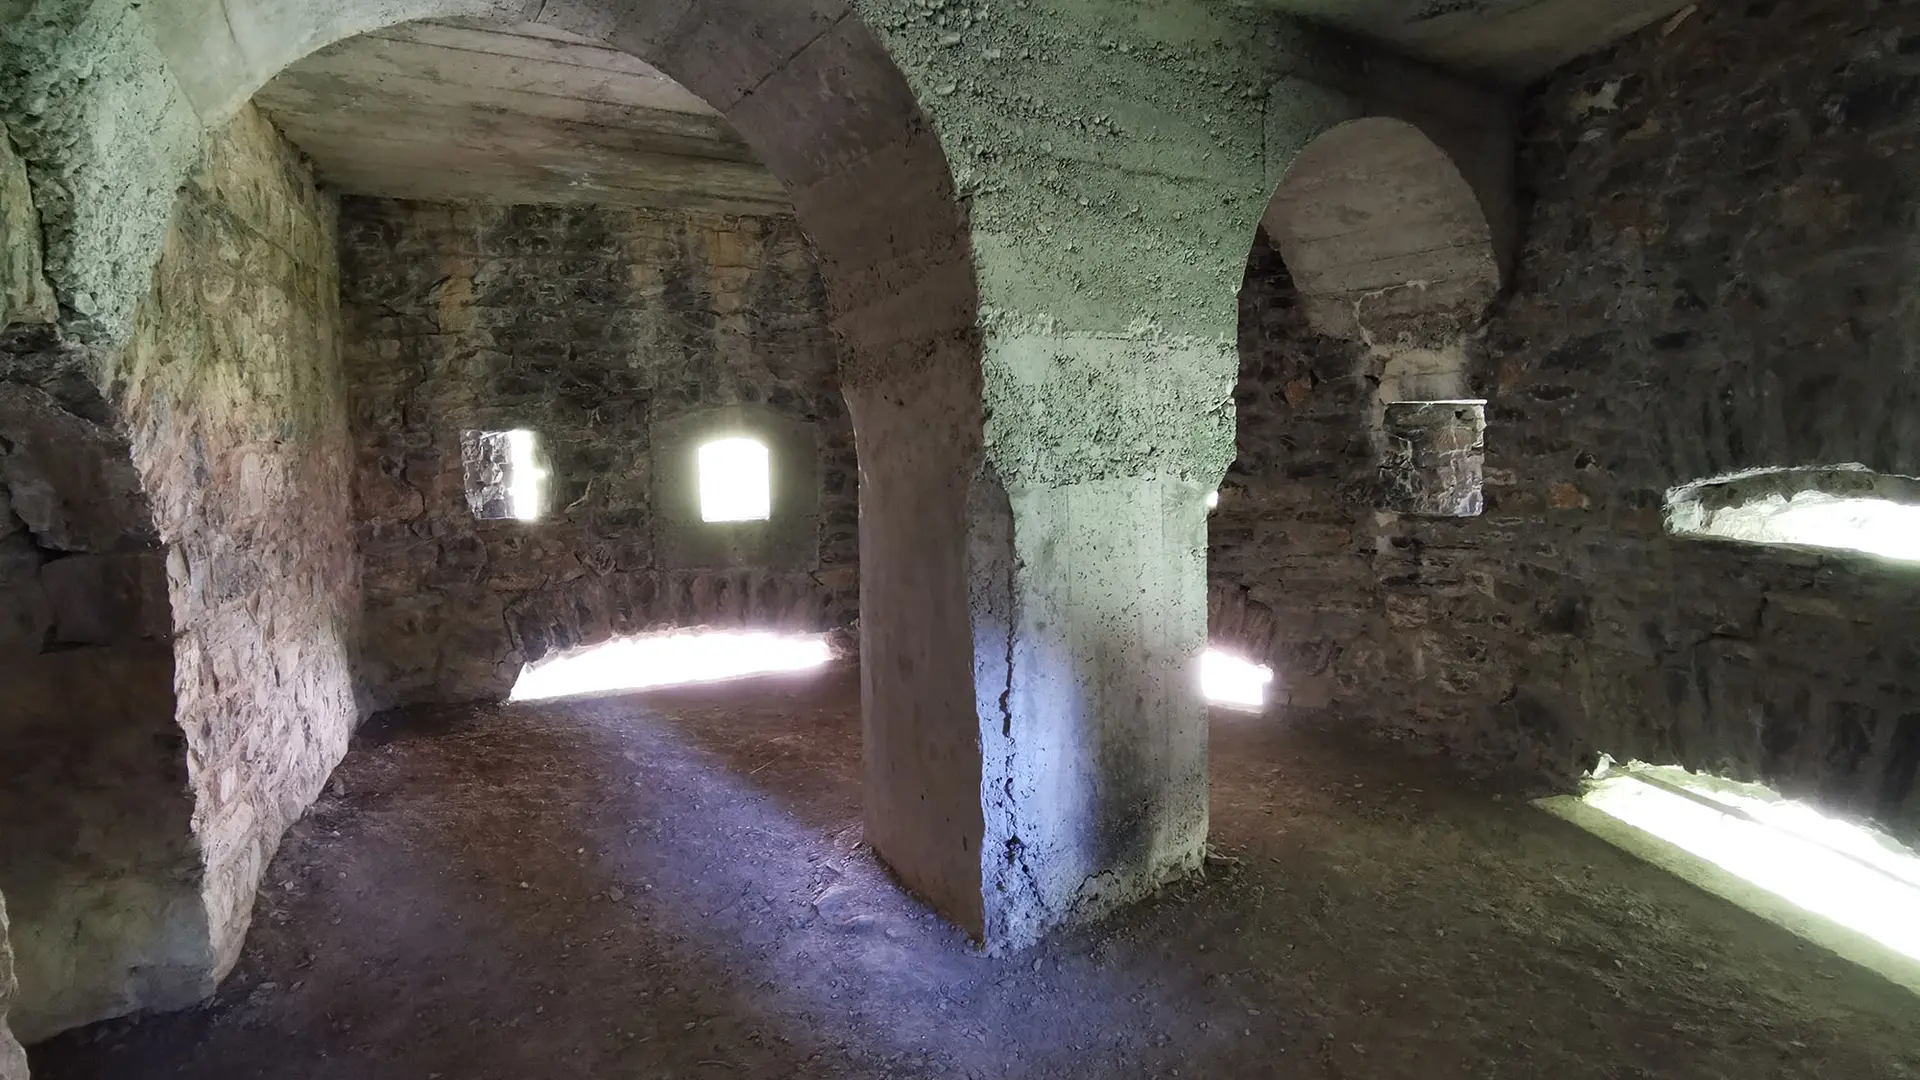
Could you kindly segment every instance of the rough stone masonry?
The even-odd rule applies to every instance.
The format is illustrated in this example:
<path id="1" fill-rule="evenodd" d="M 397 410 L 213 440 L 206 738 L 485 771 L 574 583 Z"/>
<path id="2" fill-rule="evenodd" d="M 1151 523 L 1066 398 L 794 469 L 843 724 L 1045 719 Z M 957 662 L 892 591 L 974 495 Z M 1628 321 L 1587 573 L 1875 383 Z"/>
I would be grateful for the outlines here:
<path id="1" fill-rule="evenodd" d="M 1513 287 L 1470 343 L 1469 396 L 1486 397 L 1483 517 L 1387 516 L 1368 419 L 1376 394 L 1365 350 L 1309 329 L 1286 266 L 1257 245 L 1243 292 L 1239 451 L 1212 528 L 1213 586 L 1222 630 L 1270 656 L 1292 705 L 1331 705 L 1382 732 L 1475 768 L 1564 785 L 1605 753 L 1761 780 L 1920 837 L 1920 723 L 1912 568 L 1848 554 L 1671 537 L 1662 524 L 1668 490 L 1738 470 L 1861 464 L 1889 474 L 1916 474 L 1912 213 L 1920 194 L 1920 121 L 1911 56 L 1920 51 L 1920 8 L 1848 0 L 1826 5 L 1711 3 L 1561 71 L 1526 99 L 1521 182 L 1530 206 Z"/>
<path id="2" fill-rule="evenodd" d="M 316 795 L 358 719 L 348 655 L 358 619 L 357 571 L 350 545 L 344 386 L 338 356 L 333 207 L 274 129 L 248 109 L 212 142 L 181 196 L 159 265 L 123 348 L 89 346 L 58 327 L 25 325 L 6 332 L 6 382 L 1 384 L 0 531 L 0 589 L 7 595 L 5 758 L 16 770 L 0 791 L 0 888 L 12 907 L 15 962 L 24 992 L 12 1009 L 13 1030 L 30 1040 L 82 1022 L 143 1007 L 176 1007 L 203 997 L 238 957 L 257 882 L 285 827 Z"/>
<path id="3" fill-rule="evenodd" d="M 816 631 L 850 628 L 857 610 L 857 463 L 815 258 L 792 217 L 740 217 L 588 207 L 476 207 L 352 199 L 345 206 L 341 248 L 348 371 L 357 454 L 358 546 L 366 567 L 365 675 L 375 705 L 503 699 L 523 664 L 615 637 L 671 627 L 753 627 Z M 530 430 L 542 448 L 546 504 L 537 521 L 477 521 L 464 493 L 463 432 Z M 705 437 L 755 437 L 771 449 L 777 488 L 769 522 L 704 526 L 692 488 L 692 455 Z"/>

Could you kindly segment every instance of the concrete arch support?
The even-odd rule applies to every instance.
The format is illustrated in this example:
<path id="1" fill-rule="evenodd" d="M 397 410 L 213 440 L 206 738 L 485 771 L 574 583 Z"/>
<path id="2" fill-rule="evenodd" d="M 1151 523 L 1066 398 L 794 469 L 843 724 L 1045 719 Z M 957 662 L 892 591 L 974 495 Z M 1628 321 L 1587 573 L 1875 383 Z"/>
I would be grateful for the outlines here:
<path id="1" fill-rule="evenodd" d="M 192 556 L 210 551 L 231 506 L 184 485 L 159 412 L 123 395 L 170 385 L 167 350 L 131 347 L 160 253 L 226 228 L 210 218 L 177 228 L 175 195 L 206 156 L 208 134 L 252 123 L 244 102 L 285 64 L 344 37 L 412 19 L 456 16 L 540 21 L 630 51 L 720 109 L 785 186 L 816 250 L 843 356 L 843 382 L 858 442 L 868 838 L 907 883 L 999 952 L 1021 948 L 1054 926 L 1099 915 L 1200 864 L 1207 830 L 1206 722 L 1196 671 L 1206 634 L 1205 500 L 1233 457 L 1234 295 L 1275 168 L 1343 119 L 1396 112 L 1353 48 L 1278 17 L 1197 0 L 1145 6 L 1066 0 L 1023 5 L 931 6 L 907 0 L 106 0 L 27 0 L 0 34 L 0 112 L 28 169 L 63 341 L 86 350 L 85 374 L 108 399 L 103 421 L 130 427 L 158 541 L 184 552 L 165 575 L 177 643 L 212 625 L 259 643 L 245 613 L 217 605 Z M 232 697 L 178 720 L 187 727 L 193 822 L 175 830 L 209 885 L 196 915 L 211 924 L 206 986 L 232 962 L 257 876 L 284 826 L 319 789 L 312 769 L 272 800 L 239 763 L 263 743 L 301 738 L 257 718 L 259 702 Z M 1490 130 L 1467 105 L 1441 110 L 1401 108 L 1455 156 Z M 219 659 L 176 648 L 176 682 L 189 691 L 218 682 Z M 292 200 L 307 241 L 332 228 L 323 200 Z M 301 741 L 302 762 L 332 765 L 345 743 L 331 736 Z M 61 1019 L 64 1024 L 165 1001 L 134 995 Z M 1475 164 L 1460 173 L 1484 204 L 1499 169 Z M 1276 86 L 1305 88 L 1287 124 L 1274 120 Z M 326 294 L 329 269 L 305 264 L 283 243 L 315 296 Z M 0 353 L 0 381 L 18 381 L 17 356 Z M 327 564 L 349 575 L 350 552 L 334 543 Z M 329 672 L 352 650 L 328 648 Z M 328 483 L 323 462 L 300 475 Z M 348 634 L 351 611 L 328 619 Z"/>
<path id="2" fill-rule="evenodd" d="M 197 466 L 193 454 L 159 453 L 170 440 L 222 420 L 179 408 L 170 426 L 149 406 L 181 368 L 141 330 L 158 260 L 160 305 L 192 299 L 200 274 L 171 278 L 160 251 L 186 256 L 222 221 L 193 217 L 184 232 L 173 197 L 218 130 L 260 123 L 243 102 L 284 63 L 344 36 L 411 18 L 486 15 L 539 19 L 613 43 L 663 69 L 725 112 L 789 189 L 818 251 L 846 361 L 845 382 L 868 471 L 862 520 L 870 761 L 880 762 L 869 800 L 876 821 L 901 822 L 896 834 L 877 827 L 876 841 L 913 887 L 978 931 L 979 766 L 968 662 L 970 625 L 965 604 L 965 498 L 980 446 L 977 314 L 968 232 L 939 143 L 890 57 L 846 6 L 798 0 L 633 5 L 606 0 L 494 5 L 457 0 L 132 4 L 119 0 L 38 0 L 0 36 L 0 112 L 16 128 L 49 245 L 46 266 L 64 315 L 51 334 L 83 355 L 76 377 L 103 395 L 102 420 L 134 430 L 128 455 L 156 496 L 145 526 L 166 541 L 187 537 L 164 580 L 178 635 L 170 673 L 199 706 L 155 690 L 149 702 L 188 736 L 170 738 L 180 814 L 154 818 L 191 864 L 167 872 L 186 887 L 185 905 L 159 900 L 117 924 L 138 930 L 138 916 L 191 914 L 199 927 L 180 993 L 133 986 L 107 972 L 76 974 L 73 1003 L 46 1001 L 40 979 L 27 987 L 36 1035 L 141 1007 L 174 1007 L 208 991 L 235 959 L 257 877 L 285 825 L 319 790 L 303 767 L 294 785 L 254 774 L 234 753 L 274 755 L 287 740 L 324 770 L 343 752 L 345 727 L 304 735 L 259 722 L 260 702 L 199 692 L 233 683 L 225 658 L 195 645 L 203 617 L 222 640 L 255 641 L 250 613 L 223 601 L 193 556 L 209 522 L 232 524 L 236 510 L 216 483 L 197 489 L 175 483 L 174 469 Z M 40 352 L 21 348 L 0 355 L 0 382 L 25 378 Z M 947 778 L 934 814 L 914 815 L 934 774 Z M 941 855 L 964 850 L 973 872 L 949 878 Z M 220 248 L 247 253 L 263 231 L 245 229 Z M 306 293 L 329 297 L 331 270 L 319 267 Z M 317 235 L 332 228 L 325 210 L 315 215 Z M 302 226 L 304 206 L 281 216 Z M 114 956 L 140 958 L 139 941 Z"/>

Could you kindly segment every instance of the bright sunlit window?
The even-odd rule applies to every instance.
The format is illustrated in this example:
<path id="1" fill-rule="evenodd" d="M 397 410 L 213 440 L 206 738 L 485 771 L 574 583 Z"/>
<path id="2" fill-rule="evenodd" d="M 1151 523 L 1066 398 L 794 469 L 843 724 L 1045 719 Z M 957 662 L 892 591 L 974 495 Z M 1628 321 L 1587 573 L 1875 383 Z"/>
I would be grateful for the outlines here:
<path id="1" fill-rule="evenodd" d="M 806 670 L 828 664 L 832 653 L 824 635 L 782 635 L 765 632 L 678 632 L 623 639 L 526 665 L 512 691 L 511 700 L 538 700 L 725 680 L 760 674 Z"/>
<path id="2" fill-rule="evenodd" d="M 1764 544 L 1790 545 L 1856 551 L 1892 560 L 1920 562 L 1920 483 L 1910 478 L 1878 474 L 1857 466 L 1759 470 L 1684 486 L 1668 492 L 1668 529 L 1677 534 Z"/>
<path id="3" fill-rule="evenodd" d="M 1715 515 L 1713 527 L 1702 531 L 1706 535 L 1753 542 L 1787 544 L 1854 550 L 1900 561 L 1920 561 L 1920 507 L 1873 498 L 1841 498 L 1817 492 L 1803 492 L 1789 499 L 1777 497 Z"/>
<path id="4" fill-rule="evenodd" d="M 538 466 L 535 451 L 536 445 L 534 433 L 523 428 L 505 432 L 508 446 L 508 482 L 509 502 L 514 518 L 525 521 L 537 520 L 541 513 L 541 498 L 546 472 Z"/>
<path id="5" fill-rule="evenodd" d="M 1577 802 L 1707 862 L 1791 904 L 1852 930 L 1911 960 L 1920 961 L 1920 857 L 1879 831 L 1826 816 L 1804 803 L 1788 800 L 1759 785 L 1733 783 L 1671 767 L 1654 767 L 1636 763 L 1622 767 L 1604 758 Z M 1559 800 L 1542 803 L 1552 811 Z"/>
<path id="6" fill-rule="evenodd" d="M 548 472 L 540 466 L 535 433 L 524 428 L 502 431 L 467 431 L 461 438 L 468 504 L 475 517 L 488 520 L 513 519 L 532 522 L 541 516 Z"/>
<path id="7" fill-rule="evenodd" d="M 702 519 L 707 522 L 766 521 L 770 515 L 770 455 L 765 444 L 751 438 L 734 437 L 711 441 L 699 447 L 697 460 L 699 493 Z"/>
<path id="8" fill-rule="evenodd" d="M 1271 668 L 1256 664 L 1218 649 L 1208 649 L 1201 658 L 1201 676 L 1203 695 L 1213 704 L 1245 709 L 1261 709 L 1266 705 L 1268 685 L 1274 680 Z"/>

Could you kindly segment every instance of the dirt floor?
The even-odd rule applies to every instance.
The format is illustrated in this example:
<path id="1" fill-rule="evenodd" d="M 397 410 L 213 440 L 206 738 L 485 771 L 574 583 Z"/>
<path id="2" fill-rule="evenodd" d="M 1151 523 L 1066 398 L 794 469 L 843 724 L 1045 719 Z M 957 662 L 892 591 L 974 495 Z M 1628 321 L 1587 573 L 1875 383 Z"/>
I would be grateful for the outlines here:
<path id="1" fill-rule="evenodd" d="M 1461 786 L 1379 748 L 1273 718 L 1215 717 L 1212 857 L 1205 878 L 1009 961 L 989 960 L 892 884 L 860 840 L 858 677 L 840 673 L 580 703 L 445 711 L 377 721 L 362 736 L 326 798 L 292 832 L 269 872 L 242 963 L 214 1001 L 196 1011 L 100 1025 L 33 1048 L 37 1080 L 258 1077 L 279 1080 L 543 1080 L 547 1078 L 1268 1077 L 1335 1078 L 1920 1077 L 1920 1006 L 1911 996 L 1619 852 L 1511 796 Z"/>

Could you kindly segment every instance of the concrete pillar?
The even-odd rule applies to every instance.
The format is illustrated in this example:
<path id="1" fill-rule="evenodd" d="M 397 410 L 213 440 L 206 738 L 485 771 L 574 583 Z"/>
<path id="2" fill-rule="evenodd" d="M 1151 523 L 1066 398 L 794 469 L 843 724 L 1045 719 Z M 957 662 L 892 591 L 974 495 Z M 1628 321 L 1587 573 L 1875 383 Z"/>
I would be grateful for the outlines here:
<path id="1" fill-rule="evenodd" d="M 27 1080 L 28 1070 L 24 1051 L 8 1026 L 8 1011 L 17 988 L 14 975 L 8 933 L 8 925 L 4 897 L 0 897 L 0 1080 Z"/>
<path id="2" fill-rule="evenodd" d="M 1189 0 L 1123 5 L 1097 0 L 1043 0 L 1011 6 L 923 5 L 912 0 L 860 0 L 858 5 L 928 113 L 969 211 L 980 364 L 981 448 L 964 507 L 975 729 L 943 709 L 878 710 L 868 697 L 868 827 L 876 848 L 912 884 L 1002 952 L 1021 948 L 1054 926 L 1097 917 L 1200 865 L 1208 829 L 1207 732 L 1197 664 L 1206 642 L 1206 499 L 1233 458 L 1233 387 L 1238 375 L 1236 299 L 1255 231 L 1275 184 L 1314 137 L 1348 119 L 1380 113 L 1406 116 L 1445 145 L 1488 150 L 1488 163 L 1511 158 L 1504 109 L 1485 95 L 1269 12 Z M 873 550 L 863 526 L 863 566 Z"/>
<path id="3" fill-rule="evenodd" d="M 869 715 L 868 833 L 881 855 L 923 893 L 978 896 L 977 927 L 990 951 L 1015 951 L 1058 925 L 1097 917 L 1200 865 L 1208 829 L 1207 732 L 1197 672 L 1206 637 L 1206 499 L 1231 461 L 1236 291 L 1266 193 L 1262 151 L 1269 22 L 1198 3 L 1134 7 L 1059 0 L 991 11 L 930 11 L 915 4 L 862 6 L 930 113 L 971 210 L 982 406 L 980 450 L 965 502 L 973 714 L 940 734 Z M 891 748 L 908 741 L 931 768 L 873 764 L 877 723 Z M 874 807 L 908 807 L 925 828 L 907 829 Z M 965 785 L 948 782 L 961 763 L 970 766 Z M 942 907 L 972 925 L 973 908 Z M 966 752 L 932 752 L 939 741 Z"/>
<path id="4" fill-rule="evenodd" d="M 1196 666 L 1206 638 L 1206 497 L 1230 460 L 1231 428 L 1219 406 L 1230 396 L 1234 355 L 1222 342 L 1057 331 L 992 337 L 985 346 L 989 410 L 985 491 L 976 499 L 976 693 L 982 753 L 983 877 L 988 942 L 1011 949 L 1030 941 L 1055 924 L 1098 916 L 1200 866 L 1208 828 L 1207 731 Z"/>

